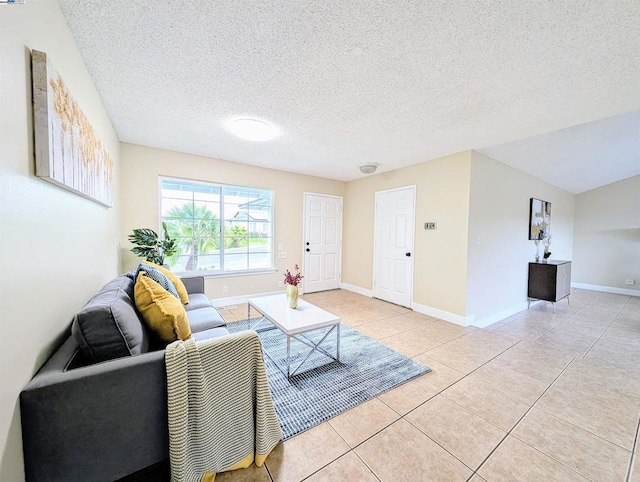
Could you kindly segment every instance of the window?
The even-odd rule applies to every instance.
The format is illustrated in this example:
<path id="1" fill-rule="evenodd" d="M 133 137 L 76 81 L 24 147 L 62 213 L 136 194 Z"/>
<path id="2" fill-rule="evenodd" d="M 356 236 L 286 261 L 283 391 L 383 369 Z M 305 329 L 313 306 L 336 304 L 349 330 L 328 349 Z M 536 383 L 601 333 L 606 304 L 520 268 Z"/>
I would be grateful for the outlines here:
<path id="1" fill-rule="evenodd" d="M 178 253 L 165 260 L 175 272 L 208 272 L 215 273 L 273 269 L 273 192 L 269 190 L 169 179 L 161 179 L 161 220 L 166 223 L 169 235 L 178 241 Z"/>

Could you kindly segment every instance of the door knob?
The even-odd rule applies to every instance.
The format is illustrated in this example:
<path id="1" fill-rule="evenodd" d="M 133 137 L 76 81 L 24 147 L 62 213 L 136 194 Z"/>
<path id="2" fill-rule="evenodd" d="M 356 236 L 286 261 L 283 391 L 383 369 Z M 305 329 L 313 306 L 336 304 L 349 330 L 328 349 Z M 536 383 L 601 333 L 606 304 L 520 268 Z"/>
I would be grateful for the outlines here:
<path id="1" fill-rule="evenodd" d="M 306 242 L 306 245 L 309 246 L 310 244 L 310 242 Z"/>
<path id="2" fill-rule="evenodd" d="M 310 248 L 306 248 L 306 252 L 310 252 Z"/>
<path id="3" fill-rule="evenodd" d="M 411 255 L 410 251 L 409 253 L 408 251 L 405 255 L 405 256 L 410 257 Z"/>

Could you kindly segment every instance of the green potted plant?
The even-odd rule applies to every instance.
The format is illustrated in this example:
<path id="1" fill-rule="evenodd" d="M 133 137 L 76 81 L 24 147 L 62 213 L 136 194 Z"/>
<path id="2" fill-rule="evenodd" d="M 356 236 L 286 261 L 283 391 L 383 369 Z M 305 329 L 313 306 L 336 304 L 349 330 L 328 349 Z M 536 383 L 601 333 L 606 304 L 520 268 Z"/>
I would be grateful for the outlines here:
<path id="1" fill-rule="evenodd" d="M 160 265 L 164 265 L 166 257 L 176 254 L 178 249 L 176 240 L 170 238 L 167 229 L 166 223 L 163 221 L 162 226 L 164 233 L 163 239 L 159 238 L 157 233 L 153 230 L 148 228 L 138 228 L 133 230 L 133 234 L 128 236 L 129 241 L 135 245 L 131 250 L 135 255 L 145 258 L 146 261 Z"/>

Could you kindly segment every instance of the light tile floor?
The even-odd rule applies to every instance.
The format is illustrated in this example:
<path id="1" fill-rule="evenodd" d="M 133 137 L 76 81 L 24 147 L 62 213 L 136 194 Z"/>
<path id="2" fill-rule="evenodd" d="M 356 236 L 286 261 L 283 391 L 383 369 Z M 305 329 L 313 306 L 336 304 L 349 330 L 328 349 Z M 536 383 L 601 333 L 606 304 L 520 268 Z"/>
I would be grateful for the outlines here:
<path id="1" fill-rule="evenodd" d="M 397 306 L 346 291 L 338 290 L 307 295 L 303 298 L 340 316 L 342 322 L 431 368 L 432 372 L 405 384 L 277 446 L 262 467 L 220 474 L 216 480 L 313 481 L 553 481 L 640 481 L 638 426 L 640 415 L 640 298 L 574 289 L 569 305 L 565 300 L 557 304 L 555 314 L 550 304 L 541 303 L 487 328 L 461 327 Z M 227 321 L 247 319 L 246 304 L 220 310 Z"/>

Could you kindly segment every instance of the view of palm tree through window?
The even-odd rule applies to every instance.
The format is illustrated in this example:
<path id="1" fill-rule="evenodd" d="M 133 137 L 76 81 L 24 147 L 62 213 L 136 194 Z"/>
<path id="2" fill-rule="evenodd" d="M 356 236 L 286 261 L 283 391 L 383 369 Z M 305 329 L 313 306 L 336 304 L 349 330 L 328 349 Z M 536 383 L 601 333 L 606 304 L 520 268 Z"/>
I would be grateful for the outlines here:
<path id="1" fill-rule="evenodd" d="M 166 222 L 169 234 L 178 241 L 178 253 L 166 260 L 173 271 L 180 272 L 205 271 L 215 272 L 269 269 L 273 268 L 273 191 L 245 187 L 199 183 L 174 179 L 161 179 L 161 207 L 162 221 Z"/>

